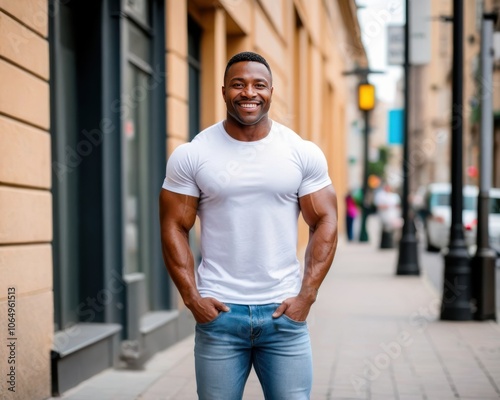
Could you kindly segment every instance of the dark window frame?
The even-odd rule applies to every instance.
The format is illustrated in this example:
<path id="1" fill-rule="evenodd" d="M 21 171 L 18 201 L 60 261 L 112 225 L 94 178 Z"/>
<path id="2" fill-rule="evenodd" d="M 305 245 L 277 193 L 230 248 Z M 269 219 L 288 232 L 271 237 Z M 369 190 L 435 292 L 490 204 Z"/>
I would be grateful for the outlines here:
<path id="1" fill-rule="evenodd" d="M 122 163 L 121 146 L 122 130 L 120 114 L 115 103 L 120 99 L 123 86 L 121 75 L 115 72 L 123 67 L 120 33 L 125 15 L 121 8 L 121 0 L 87 1 L 82 9 L 76 0 L 64 2 L 49 0 L 49 32 L 51 75 L 50 90 L 53 167 L 54 281 L 54 320 L 56 330 L 61 330 L 79 322 L 97 322 L 118 323 L 125 327 L 127 322 L 126 309 L 127 305 L 125 285 L 122 274 L 123 264 L 123 205 L 121 193 L 122 181 Z M 150 238 L 159 238 L 158 204 L 157 200 L 163 179 L 166 159 L 165 76 L 164 0 L 152 0 L 151 27 L 137 24 L 152 40 L 152 67 L 148 71 L 157 84 L 151 91 L 151 160 L 151 183 L 148 197 L 151 201 L 148 219 L 152 222 L 149 227 Z M 69 7 L 73 18 L 78 20 L 73 32 L 79 43 L 77 50 L 78 66 L 66 66 L 74 69 L 79 90 L 77 104 L 64 106 L 70 100 L 64 95 L 65 79 L 60 73 L 64 67 L 61 55 L 64 51 L 61 30 L 61 11 L 59 7 Z M 159 240 L 151 240 L 151 274 L 148 278 L 151 310 L 165 310 L 171 307 L 171 285 L 163 264 Z M 65 162 L 68 146 L 73 149 L 90 141 L 88 132 L 103 126 L 112 128 L 95 136 L 96 143 L 89 155 L 85 155 L 73 171 L 79 189 L 70 188 L 67 182 L 58 180 L 54 163 Z M 72 137 L 66 137 L 65 112 L 70 106 L 78 112 L 72 117 L 74 125 Z M 93 18 L 98 38 L 88 38 L 88 23 Z M 131 62 L 140 68 L 145 66 L 132 57 Z M 78 250 L 72 249 L 71 242 L 77 241 Z"/>

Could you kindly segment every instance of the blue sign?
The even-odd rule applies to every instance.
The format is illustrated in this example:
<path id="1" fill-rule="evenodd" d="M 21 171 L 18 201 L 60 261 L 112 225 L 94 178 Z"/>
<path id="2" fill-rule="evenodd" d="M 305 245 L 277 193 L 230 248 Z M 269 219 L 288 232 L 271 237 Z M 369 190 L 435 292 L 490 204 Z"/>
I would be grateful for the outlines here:
<path id="1" fill-rule="evenodd" d="M 404 109 L 394 109 L 388 111 L 388 145 L 402 145 L 403 143 L 404 113 Z"/>

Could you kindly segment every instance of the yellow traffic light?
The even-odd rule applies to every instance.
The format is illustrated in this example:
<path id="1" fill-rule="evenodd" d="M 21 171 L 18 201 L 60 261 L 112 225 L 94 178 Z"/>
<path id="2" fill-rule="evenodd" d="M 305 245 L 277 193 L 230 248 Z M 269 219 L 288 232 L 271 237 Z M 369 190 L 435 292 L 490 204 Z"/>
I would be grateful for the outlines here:
<path id="1" fill-rule="evenodd" d="M 367 111 L 372 110 L 375 106 L 375 88 L 373 84 L 363 83 L 358 85 L 358 106 L 360 110 Z"/>

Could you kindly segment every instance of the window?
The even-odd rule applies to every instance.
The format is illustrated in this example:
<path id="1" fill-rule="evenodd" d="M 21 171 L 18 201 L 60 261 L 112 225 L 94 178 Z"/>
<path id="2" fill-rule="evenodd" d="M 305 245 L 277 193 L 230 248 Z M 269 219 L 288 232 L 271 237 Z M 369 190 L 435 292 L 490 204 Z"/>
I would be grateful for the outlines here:
<path id="1" fill-rule="evenodd" d="M 200 98 L 201 76 L 201 27 L 190 17 L 188 17 L 188 53 L 189 75 L 189 134 L 190 140 L 194 138 L 200 130 Z"/>
<path id="2" fill-rule="evenodd" d="M 122 29 L 122 63 L 121 68 L 123 80 L 121 99 L 121 143 L 122 153 L 121 169 L 123 212 L 123 276 L 137 278 L 142 273 L 144 291 L 138 292 L 138 299 L 129 299 L 127 303 L 136 302 L 144 305 L 138 308 L 141 315 L 150 311 L 162 309 L 169 305 L 169 289 L 168 278 L 162 259 L 159 239 L 158 196 L 165 170 L 165 104 L 164 57 L 165 51 L 163 22 L 164 10 L 161 1 L 149 0 L 126 0 Z"/>
<path id="3" fill-rule="evenodd" d="M 124 240 L 125 250 L 124 274 L 139 273 L 149 273 L 150 263 L 148 246 L 151 241 L 148 226 L 150 222 L 148 218 L 150 183 L 148 178 L 151 166 L 150 161 L 151 126 L 150 120 L 151 91 L 148 84 L 152 81 L 151 52 L 151 39 L 148 34 L 149 26 L 139 25 L 133 18 L 127 18 L 125 22 L 126 26 L 125 48 L 124 87 L 122 98 L 123 163 L 125 236 Z M 148 1 L 136 1 L 136 8 L 140 6 L 140 12 L 141 20 L 146 20 Z M 128 0 L 127 4 L 134 3 Z"/>
<path id="4" fill-rule="evenodd" d="M 490 200 L 490 214 L 500 214 L 500 198 L 496 197 L 491 197 Z"/>
<path id="5" fill-rule="evenodd" d="M 78 112 L 79 107 L 77 74 L 78 56 L 78 24 L 74 2 L 65 5 L 61 4 L 58 10 L 60 18 L 51 21 L 50 29 L 51 47 L 51 75 L 55 76 L 53 71 L 57 70 L 58 74 L 51 86 L 51 133 L 56 138 L 52 142 L 52 154 L 54 226 L 53 250 L 54 268 L 54 319 L 56 330 L 63 329 L 77 322 L 79 318 L 77 311 L 80 297 L 78 280 L 79 266 L 79 229 L 74 229 L 79 225 L 79 185 L 81 165 L 85 160 L 80 158 L 80 162 L 74 155 L 71 163 L 70 153 L 79 157 L 77 150 L 78 140 Z"/>
<path id="6" fill-rule="evenodd" d="M 159 239 L 158 197 L 165 170 L 165 79 L 164 0 L 109 0 L 105 1 L 49 0 L 49 29 L 51 76 L 50 86 L 53 183 L 54 237 L 53 243 L 54 265 L 54 319 L 56 331 L 51 364 L 53 391 L 59 393 L 91 375 L 113 365 L 118 355 L 135 365 L 165 346 L 166 327 L 172 312 L 166 311 L 170 304 L 170 284 L 163 264 Z M 121 340 L 122 344 L 118 350 L 115 343 Z"/>
<path id="7" fill-rule="evenodd" d="M 201 116 L 200 104 L 201 100 L 201 45 L 202 29 L 192 17 L 188 16 L 188 93 L 188 116 L 189 140 L 192 140 L 201 130 L 200 122 Z M 196 231 L 199 229 L 198 224 L 196 229 L 190 231 L 190 245 L 195 260 L 195 264 L 200 263 L 201 259 L 200 243 Z"/>

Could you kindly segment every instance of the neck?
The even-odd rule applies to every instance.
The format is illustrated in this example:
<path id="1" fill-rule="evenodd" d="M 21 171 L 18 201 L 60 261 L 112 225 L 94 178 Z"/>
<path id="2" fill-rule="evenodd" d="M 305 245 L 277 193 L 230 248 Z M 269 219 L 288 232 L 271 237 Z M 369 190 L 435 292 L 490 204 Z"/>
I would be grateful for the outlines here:
<path id="1" fill-rule="evenodd" d="M 266 137 L 269 133 L 271 129 L 272 123 L 270 119 L 266 117 L 261 119 L 257 124 L 251 125 L 243 125 L 234 121 L 228 117 L 223 123 L 224 128 L 229 135 L 233 138 L 240 141 L 257 141 L 262 139 Z"/>

